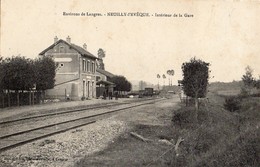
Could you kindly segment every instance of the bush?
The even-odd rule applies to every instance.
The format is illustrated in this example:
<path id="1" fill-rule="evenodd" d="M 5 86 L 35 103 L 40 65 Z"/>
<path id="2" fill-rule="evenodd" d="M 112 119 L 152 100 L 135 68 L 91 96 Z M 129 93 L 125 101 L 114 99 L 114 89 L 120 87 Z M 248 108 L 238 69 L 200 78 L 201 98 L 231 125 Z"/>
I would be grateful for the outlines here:
<path id="1" fill-rule="evenodd" d="M 241 98 L 240 98 L 236 96 L 230 96 L 232 97 L 227 97 L 225 100 L 224 107 L 225 109 L 231 111 L 229 112 L 233 112 L 239 110 L 241 107 Z"/>
<path id="2" fill-rule="evenodd" d="M 190 139 L 190 143 L 192 144 L 193 152 L 195 154 L 200 154 L 205 153 L 211 149 L 212 149 L 213 145 L 214 147 L 222 137 L 225 137 L 221 128 L 219 127 L 212 126 L 208 125 L 202 125 L 200 129 L 196 129 L 196 133 L 193 135 L 194 139 Z"/>
<path id="3" fill-rule="evenodd" d="M 249 96 L 250 94 L 250 90 L 248 88 L 244 87 L 242 87 L 240 92 L 240 96 L 245 97 Z"/>
<path id="4" fill-rule="evenodd" d="M 181 125 L 181 123 L 188 123 L 189 122 L 187 118 L 187 111 L 186 113 L 184 112 L 182 113 L 177 113 L 173 116 L 172 121 L 176 124 Z"/>
<path id="5" fill-rule="evenodd" d="M 214 149 L 210 154 L 208 154 L 207 158 L 202 159 L 201 162 L 199 162 L 197 166 L 203 166 L 204 163 L 206 167 L 207 166 L 234 166 L 232 167 L 239 166 L 243 167 L 246 166 L 255 167 L 260 165 L 259 155 L 260 148 L 259 129 L 258 131 L 255 127 L 254 129 L 248 129 L 250 130 L 246 132 L 242 131 L 239 135 L 235 137 L 235 140 L 229 143 L 225 143 L 221 146 L 220 144 L 218 148 L 220 148 L 218 152 L 217 153 Z"/>
<path id="6" fill-rule="evenodd" d="M 185 126 L 186 127 L 193 123 L 194 121 L 194 109 L 190 107 L 186 107 L 184 108 L 183 108 L 175 112 L 172 118 L 172 121 L 174 125 L 179 125 L 177 126 L 183 127 Z"/>
<path id="7" fill-rule="evenodd" d="M 260 93 L 255 93 L 250 96 L 252 97 L 260 97 Z"/>

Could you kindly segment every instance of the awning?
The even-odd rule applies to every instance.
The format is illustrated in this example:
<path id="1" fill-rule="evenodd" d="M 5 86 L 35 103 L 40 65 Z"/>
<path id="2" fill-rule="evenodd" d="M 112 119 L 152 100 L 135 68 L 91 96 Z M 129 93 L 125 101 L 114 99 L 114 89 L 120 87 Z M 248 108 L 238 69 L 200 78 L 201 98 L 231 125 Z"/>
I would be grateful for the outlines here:
<path id="1" fill-rule="evenodd" d="M 108 81 L 100 80 L 101 81 L 97 81 L 96 84 L 97 85 L 102 85 L 100 84 L 107 86 L 113 86 L 113 87 L 117 86 L 113 83 Z"/>

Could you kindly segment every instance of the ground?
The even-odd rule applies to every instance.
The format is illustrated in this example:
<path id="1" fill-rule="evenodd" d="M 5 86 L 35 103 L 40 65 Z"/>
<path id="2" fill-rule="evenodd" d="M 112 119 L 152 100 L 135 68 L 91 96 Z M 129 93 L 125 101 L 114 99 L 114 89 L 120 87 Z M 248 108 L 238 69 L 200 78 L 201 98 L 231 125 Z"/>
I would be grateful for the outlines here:
<path id="1" fill-rule="evenodd" d="M 172 99 L 169 99 L 159 103 L 156 103 L 153 105 L 142 107 L 137 110 L 128 111 L 121 114 L 117 115 L 111 118 L 126 123 L 128 126 L 125 132 L 112 142 L 103 150 L 94 154 L 88 155 L 76 163 L 75 166 L 79 167 L 88 166 L 154 166 L 162 165 L 162 159 L 159 158 L 162 154 L 170 148 L 173 147 L 176 141 L 174 141 L 176 137 L 171 131 L 172 125 L 171 120 L 174 110 L 178 110 L 179 106 L 178 104 L 179 100 L 177 96 Z M 144 142 L 134 137 L 129 133 L 134 132 L 140 135 L 149 140 L 149 142 Z M 171 145 L 170 140 L 172 143 Z"/>
<path id="2" fill-rule="evenodd" d="M 260 166 L 260 114 L 259 110 L 260 106 L 260 97 L 233 97 L 240 99 L 240 109 L 235 111 L 228 111 L 224 106 L 226 96 L 212 93 L 208 93 L 209 101 L 201 104 L 199 109 L 197 121 L 194 118 L 194 105 L 186 106 L 180 103 L 178 96 L 148 105 L 128 110 L 103 120 L 98 121 L 94 124 L 73 130 L 28 144 L 16 148 L 0 154 L 1 156 L 0 166 L 65 166 L 74 167 L 97 166 L 184 166 L 200 167 L 203 166 L 207 167 L 224 166 L 245 166 L 256 167 Z M 183 139 L 178 148 L 174 146 L 182 139 Z"/>
<path id="3" fill-rule="evenodd" d="M 24 145 L 0 154 L 1 158 L 0 162 L 0 166 L 83 166 L 137 166 L 150 163 L 154 159 L 155 159 L 169 147 L 169 143 L 159 142 L 165 136 L 169 136 L 167 128 L 172 125 L 171 124 L 172 111 L 178 108 L 178 104 L 179 100 L 177 96 L 172 99 L 165 99 L 161 102 L 157 102 L 153 104 L 128 110 L 119 114 L 103 120 L 97 121 L 97 123 L 83 127 L 60 134 Z M 146 143 L 130 135 L 130 132 L 135 132 L 151 140 L 152 142 Z"/>
<path id="4" fill-rule="evenodd" d="M 260 114 L 259 110 L 260 106 L 260 97 L 243 97 L 240 102 L 241 109 L 232 112 L 225 109 L 224 105 L 226 96 L 208 93 L 209 101 L 200 105 L 198 116 L 198 120 L 195 120 L 194 114 L 195 110 L 193 105 L 187 106 L 177 103 L 178 99 L 170 99 L 154 106 L 144 107 L 136 112 L 120 114 L 113 118 L 124 122 L 128 125 L 128 129 L 115 140 L 105 149 L 99 152 L 86 156 L 78 161 L 74 166 L 78 167 L 89 166 L 167 166 L 208 167 L 223 166 L 227 167 L 240 166 L 245 166 L 256 167 L 260 166 Z M 130 132 L 135 132 L 150 141 L 144 142 L 131 136 Z M 182 139 L 183 139 L 177 150 L 175 144 Z M 234 98 L 242 98 L 238 96 Z"/>

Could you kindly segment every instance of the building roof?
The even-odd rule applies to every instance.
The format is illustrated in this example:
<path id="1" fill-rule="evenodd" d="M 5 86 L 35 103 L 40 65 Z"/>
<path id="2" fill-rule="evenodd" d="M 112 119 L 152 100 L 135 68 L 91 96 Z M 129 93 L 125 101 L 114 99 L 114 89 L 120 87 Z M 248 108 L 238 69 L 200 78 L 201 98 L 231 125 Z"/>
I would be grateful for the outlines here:
<path id="1" fill-rule="evenodd" d="M 96 71 L 106 76 L 111 78 L 114 77 L 114 74 L 111 73 L 105 70 L 99 69 L 96 70 Z"/>
<path id="2" fill-rule="evenodd" d="M 111 86 L 109 85 L 114 86 L 115 86 L 115 84 L 111 82 L 102 80 L 98 81 L 97 80 L 96 85 L 98 85 L 103 84 L 107 86 Z"/>
<path id="3" fill-rule="evenodd" d="M 59 43 L 63 42 L 64 43 L 68 45 L 72 48 L 76 50 L 77 52 L 83 56 L 89 57 L 95 59 L 100 59 L 98 58 L 83 48 L 77 45 L 71 43 L 71 44 L 67 42 L 64 40 L 61 39 L 51 45 L 40 53 L 39 54 L 39 55 L 43 55 L 50 49 L 51 49 Z"/>

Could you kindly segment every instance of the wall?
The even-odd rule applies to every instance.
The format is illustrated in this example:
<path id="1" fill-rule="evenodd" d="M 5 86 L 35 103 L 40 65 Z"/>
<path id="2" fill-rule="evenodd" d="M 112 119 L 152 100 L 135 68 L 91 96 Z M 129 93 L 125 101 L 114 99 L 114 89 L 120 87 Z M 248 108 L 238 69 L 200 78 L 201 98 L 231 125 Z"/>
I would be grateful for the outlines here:
<path id="1" fill-rule="evenodd" d="M 79 93 L 79 85 L 78 81 L 73 81 L 75 82 L 71 82 L 64 84 L 63 84 L 56 86 L 52 89 L 46 90 L 46 98 L 59 99 L 64 99 L 64 100 L 68 98 L 73 100 L 77 100 L 81 99 L 79 97 L 78 91 Z"/>
<path id="2" fill-rule="evenodd" d="M 58 67 L 56 73 L 55 81 L 55 85 L 54 89 L 48 90 L 46 92 L 46 98 L 52 98 L 65 99 L 67 95 L 71 100 L 80 100 L 83 96 L 90 99 L 96 97 L 96 79 L 95 75 L 96 71 L 96 61 L 87 57 L 81 55 L 75 50 L 65 43 L 61 42 L 56 45 L 53 49 L 48 50 L 45 54 L 47 56 L 51 56 L 55 59 L 53 60 L 58 63 Z M 88 69 L 87 67 L 83 68 L 83 60 L 87 63 L 89 60 L 91 66 Z M 95 67 L 92 71 L 92 61 Z M 89 91 L 87 90 L 89 86 Z"/>

